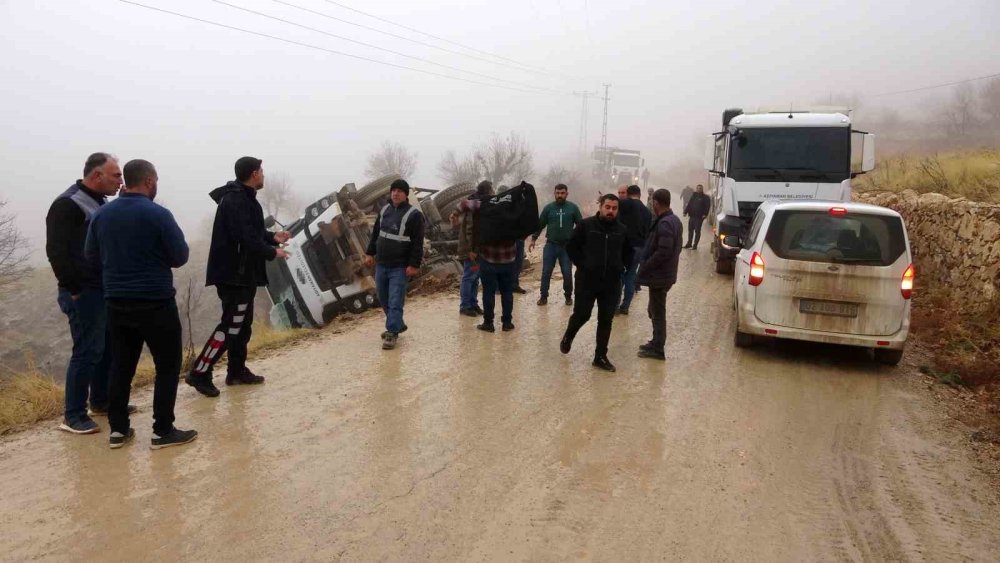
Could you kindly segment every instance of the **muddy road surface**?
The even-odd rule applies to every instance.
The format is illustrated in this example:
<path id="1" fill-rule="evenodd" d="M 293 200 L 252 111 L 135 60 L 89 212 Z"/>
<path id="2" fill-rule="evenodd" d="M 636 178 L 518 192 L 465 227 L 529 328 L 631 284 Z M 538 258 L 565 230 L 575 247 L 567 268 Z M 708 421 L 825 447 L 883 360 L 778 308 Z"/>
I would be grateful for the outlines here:
<path id="1" fill-rule="evenodd" d="M 610 356 L 620 370 L 612 375 L 591 369 L 594 324 L 585 327 L 569 357 L 556 349 L 570 310 L 557 299 L 541 309 L 532 294 L 516 297 L 515 332 L 487 334 L 474 330 L 475 320 L 457 315 L 457 295 L 412 299 L 406 317 L 410 328 L 394 352 L 380 350 L 381 318 L 370 314 L 349 331 L 301 343 L 250 365 L 270 378 L 262 388 L 224 388 L 219 399 L 205 399 L 183 384 L 178 399 L 178 426 L 202 433 L 192 446 L 149 451 L 151 409 L 147 392 L 138 394 L 137 440 L 122 450 L 108 450 L 106 420 L 100 435 L 80 437 L 58 433 L 51 423 L 0 442 L 0 558 L 14 560 L 530 560 L 985 561 L 1000 558 L 1000 512 L 995 496 L 962 448 L 967 439 L 900 369 L 875 366 L 862 351 L 826 346 L 779 344 L 744 351 L 733 349 L 730 280 L 712 273 L 706 250 L 684 253 L 682 279 L 669 295 L 668 362 L 636 359 L 636 346 L 647 339 L 646 293 L 639 293 L 631 316 L 616 318 Z"/>

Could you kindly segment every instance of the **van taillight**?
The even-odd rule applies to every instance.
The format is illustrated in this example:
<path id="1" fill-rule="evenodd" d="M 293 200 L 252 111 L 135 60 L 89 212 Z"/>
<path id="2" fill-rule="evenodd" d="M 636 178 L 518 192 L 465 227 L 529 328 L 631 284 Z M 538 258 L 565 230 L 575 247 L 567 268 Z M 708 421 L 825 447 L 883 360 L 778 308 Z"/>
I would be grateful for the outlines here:
<path id="1" fill-rule="evenodd" d="M 901 293 L 904 299 L 910 299 L 912 295 L 914 282 L 915 272 L 914 266 L 910 264 L 903 274 L 901 282 Z"/>
<path id="2" fill-rule="evenodd" d="M 764 262 L 760 254 L 755 251 L 752 255 L 750 261 L 750 265 L 749 282 L 751 286 L 756 286 L 763 282 L 765 267 Z"/>

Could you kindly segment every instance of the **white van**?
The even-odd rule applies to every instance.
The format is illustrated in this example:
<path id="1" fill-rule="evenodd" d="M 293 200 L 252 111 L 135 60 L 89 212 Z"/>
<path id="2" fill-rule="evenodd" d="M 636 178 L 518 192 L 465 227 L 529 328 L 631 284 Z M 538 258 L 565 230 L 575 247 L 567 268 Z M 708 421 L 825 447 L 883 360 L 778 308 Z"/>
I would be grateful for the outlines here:
<path id="1" fill-rule="evenodd" d="M 734 279 L 734 304 L 736 312 L 735 344 L 739 347 L 751 346 L 757 336 L 822 342 L 871 348 L 879 362 L 894 365 L 900 361 L 909 330 L 911 299 L 915 273 L 905 226 L 901 216 L 891 209 L 859 203 L 819 201 L 766 201 L 756 210 L 745 242 L 727 237 L 726 245 L 739 246 Z"/>

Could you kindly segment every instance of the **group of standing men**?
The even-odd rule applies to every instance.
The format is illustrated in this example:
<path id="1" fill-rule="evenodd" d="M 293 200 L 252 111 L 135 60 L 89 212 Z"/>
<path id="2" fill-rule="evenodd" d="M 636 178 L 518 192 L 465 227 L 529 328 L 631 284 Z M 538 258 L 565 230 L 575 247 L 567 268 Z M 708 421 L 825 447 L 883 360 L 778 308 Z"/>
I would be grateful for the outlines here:
<path id="1" fill-rule="evenodd" d="M 155 367 L 152 450 L 190 443 L 198 432 L 174 427 L 174 409 L 182 361 L 181 327 L 171 272 L 187 263 L 190 251 L 184 236 L 169 210 L 153 202 L 158 192 L 158 174 L 153 164 L 138 158 L 119 168 L 118 159 L 107 153 L 93 153 L 85 163 L 82 177 L 53 201 L 46 218 L 46 252 L 58 282 L 58 303 L 69 322 L 73 348 L 65 379 L 65 410 L 60 429 L 75 434 L 92 434 L 101 431 L 93 416 L 109 417 L 111 449 L 121 448 L 136 436 L 128 417 L 138 410 L 128 403 L 132 383 L 144 344 L 149 348 Z M 288 257 L 280 245 L 289 240 L 288 232 L 267 233 L 256 194 L 265 184 L 261 160 L 252 157 L 241 157 L 234 165 L 236 179 L 210 193 L 217 206 L 208 263 L 207 284 L 216 286 L 223 307 L 222 319 L 184 380 L 207 397 L 220 395 L 212 380 L 212 367 L 228 352 L 227 385 L 263 383 L 264 378 L 249 371 L 245 364 L 253 317 L 253 300 L 258 286 L 266 285 L 265 261 Z"/>

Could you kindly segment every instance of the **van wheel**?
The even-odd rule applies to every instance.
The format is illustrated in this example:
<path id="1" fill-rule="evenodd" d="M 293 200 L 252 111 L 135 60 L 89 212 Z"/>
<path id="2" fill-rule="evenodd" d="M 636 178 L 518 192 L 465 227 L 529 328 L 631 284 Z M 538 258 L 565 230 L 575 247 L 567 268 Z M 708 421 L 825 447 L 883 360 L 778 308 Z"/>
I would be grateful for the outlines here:
<path id="1" fill-rule="evenodd" d="M 754 342 L 754 336 L 751 334 L 742 332 L 737 328 L 734 334 L 734 343 L 735 347 L 740 348 L 747 348 L 752 346 Z"/>
<path id="2" fill-rule="evenodd" d="M 874 356 L 876 361 L 881 364 L 891 366 L 896 366 L 901 360 L 903 356 L 903 350 L 883 349 L 874 349 Z"/>
<path id="3" fill-rule="evenodd" d="M 365 311 L 366 307 L 364 297 L 360 296 L 356 296 L 351 298 L 346 304 L 348 311 L 354 314 L 359 314 Z"/>
<path id="4" fill-rule="evenodd" d="M 723 258 L 716 261 L 715 272 L 721 274 L 733 274 L 735 270 L 735 264 L 733 260 Z"/>

